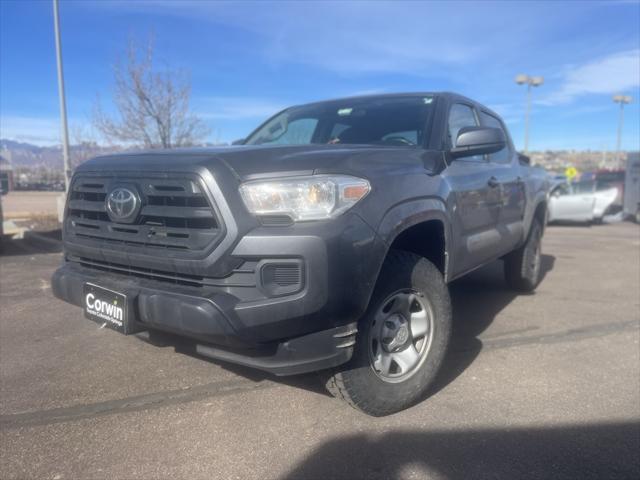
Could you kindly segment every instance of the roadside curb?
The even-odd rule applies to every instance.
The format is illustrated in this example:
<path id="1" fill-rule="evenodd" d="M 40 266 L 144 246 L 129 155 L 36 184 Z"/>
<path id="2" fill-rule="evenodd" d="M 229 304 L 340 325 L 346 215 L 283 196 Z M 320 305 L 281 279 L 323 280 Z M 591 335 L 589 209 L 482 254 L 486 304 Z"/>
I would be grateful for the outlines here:
<path id="1" fill-rule="evenodd" d="M 49 252 L 58 252 L 62 251 L 62 241 L 48 236 L 43 235 L 37 232 L 29 231 L 25 231 L 23 237 L 24 242 L 36 248 L 48 251 Z"/>

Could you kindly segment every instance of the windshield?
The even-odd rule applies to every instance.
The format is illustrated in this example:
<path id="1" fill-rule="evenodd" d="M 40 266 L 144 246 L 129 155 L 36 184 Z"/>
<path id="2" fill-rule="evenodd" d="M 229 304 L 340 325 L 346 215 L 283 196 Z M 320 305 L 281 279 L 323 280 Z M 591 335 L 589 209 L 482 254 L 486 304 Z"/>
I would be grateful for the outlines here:
<path id="1" fill-rule="evenodd" d="M 354 99 L 321 103 L 291 108 L 273 117 L 246 140 L 245 144 L 252 145 L 265 144 L 284 145 L 329 144 L 369 144 L 399 146 L 414 146 L 423 144 L 426 128 L 430 120 L 434 106 L 434 97 L 430 96 L 400 97 L 368 99 Z"/>

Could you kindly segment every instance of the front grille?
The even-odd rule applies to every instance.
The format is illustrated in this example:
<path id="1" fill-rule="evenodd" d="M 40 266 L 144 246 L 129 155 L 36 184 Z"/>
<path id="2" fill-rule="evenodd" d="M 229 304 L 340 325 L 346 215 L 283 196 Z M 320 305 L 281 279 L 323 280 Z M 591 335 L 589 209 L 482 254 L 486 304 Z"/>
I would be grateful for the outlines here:
<path id="1" fill-rule="evenodd" d="M 77 257 L 69 257 L 69 260 L 77 262 L 86 268 L 96 270 L 121 274 L 134 277 L 146 278 L 162 282 L 167 282 L 180 285 L 201 287 L 207 284 L 205 277 L 196 275 L 179 274 L 171 272 L 145 268 L 135 267 L 114 263 L 100 261 L 87 258 Z"/>
<path id="2" fill-rule="evenodd" d="M 233 268 L 224 278 L 216 278 L 199 275 L 187 274 L 148 268 L 138 267 L 117 263 L 104 261 L 72 255 L 68 255 L 67 260 L 93 270 L 109 272 L 136 278 L 140 278 L 186 286 L 197 287 L 248 287 L 255 288 L 255 270 L 257 262 L 253 261 L 245 261 Z"/>
<path id="3" fill-rule="evenodd" d="M 99 247 L 117 249 L 122 246 L 145 249 L 162 249 L 169 252 L 192 251 L 206 250 L 222 233 L 222 228 L 215 211 L 197 177 L 173 179 L 146 177 L 92 176 L 79 176 L 74 179 L 70 192 L 65 226 L 67 237 L 76 243 L 99 243 Z M 107 196 L 113 187 L 122 184 L 133 187 L 140 194 L 141 206 L 139 213 L 132 223 L 117 223 L 112 221 L 107 213 L 106 202 Z"/>

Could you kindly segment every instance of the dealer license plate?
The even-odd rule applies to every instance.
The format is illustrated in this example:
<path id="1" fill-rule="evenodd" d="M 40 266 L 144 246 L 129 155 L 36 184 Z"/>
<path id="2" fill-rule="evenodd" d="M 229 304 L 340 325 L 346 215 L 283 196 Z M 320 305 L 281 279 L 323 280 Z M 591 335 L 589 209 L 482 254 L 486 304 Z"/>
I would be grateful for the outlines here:
<path id="1" fill-rule="evenodd" d="M 85 317 L 89 319 L 102 324 L 121 333 L 126 333 L 127 329 L 127 304 L 125 295 L 90 283 L 85 283 L 84 288 L 84 305 Z"/>

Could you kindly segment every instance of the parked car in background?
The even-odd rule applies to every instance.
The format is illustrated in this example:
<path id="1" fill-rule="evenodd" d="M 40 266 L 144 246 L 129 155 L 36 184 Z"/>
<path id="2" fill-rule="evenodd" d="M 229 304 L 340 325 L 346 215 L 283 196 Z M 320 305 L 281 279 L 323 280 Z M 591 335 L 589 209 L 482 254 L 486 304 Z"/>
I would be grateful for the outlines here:
<path id="1" fill-rule="evenodd" d="M 613 203 L 609 209 L 609 214 L 615 214 L 623 210 L 623 197 L 625 185 L 625 170 L 609 170 L 601 169 L 591 172 L 583 173 L 580 178 L 580 182 L 594 182 L 596 191 L 603 191 L 613 188 L 617 188 L 617 196 Z"/>
<path id="2" fill-rule="evenodd" d="M 596 182 L 561 182 L 552 187 L 549 200 L 549 222 L 561 221 L 601 223 L 605 214 L 607 214 L 618 197 L 619 190 L 614 187 L 603 190 L 596 190 Z"/>
<path id="3" fill-rule="evenodd" d="M 625 218 L 636 220 L 636 223 L 640 223 L 640 152 L 631 152 L 628 156 L 625 176 L 624 199 L 624 214 Z"/>

